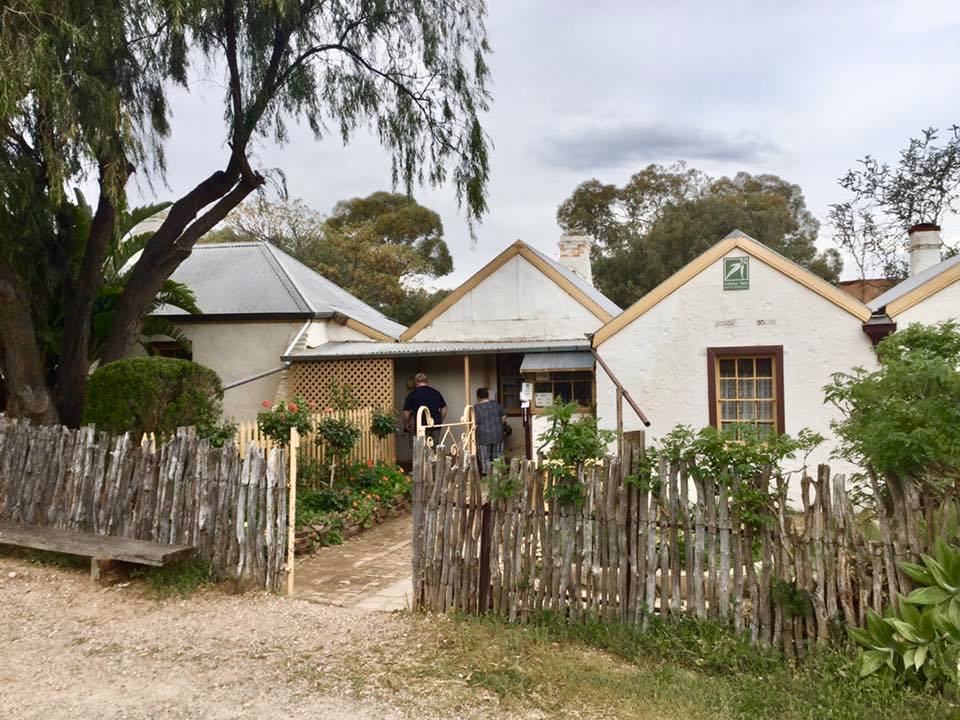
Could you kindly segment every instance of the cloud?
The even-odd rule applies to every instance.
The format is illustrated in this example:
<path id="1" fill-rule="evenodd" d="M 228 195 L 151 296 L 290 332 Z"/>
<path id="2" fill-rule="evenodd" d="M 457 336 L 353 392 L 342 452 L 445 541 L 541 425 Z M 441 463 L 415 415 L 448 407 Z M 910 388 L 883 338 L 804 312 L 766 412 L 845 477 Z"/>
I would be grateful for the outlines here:
<path id="1" fill-rule="evenodd" d="M 676 160 L 706 160 L 722 162 L 751 163 L 763 161 L 780 153 L 779 147 L 763 138 L 747 134 L 731 137 L 694 127 L 642 122 L 629 122 L 616 125 L 585 125 L 573 130 L 559 131 L 545 138 L 544 159 L 553 165 L 579 171 L 617 167 L 642 162 L 672 162 Z"/>

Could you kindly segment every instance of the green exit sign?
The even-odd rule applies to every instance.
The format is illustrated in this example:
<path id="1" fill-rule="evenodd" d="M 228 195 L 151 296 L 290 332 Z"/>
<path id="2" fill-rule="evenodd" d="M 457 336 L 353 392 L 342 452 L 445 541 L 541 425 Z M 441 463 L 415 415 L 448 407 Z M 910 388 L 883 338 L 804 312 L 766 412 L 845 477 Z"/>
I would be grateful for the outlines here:
<path id="1" fill-rule="evenodd" d="M 723 259 L 723 290 L 745 290 L 749 289 L 749 257 L 729 257 Z"/>

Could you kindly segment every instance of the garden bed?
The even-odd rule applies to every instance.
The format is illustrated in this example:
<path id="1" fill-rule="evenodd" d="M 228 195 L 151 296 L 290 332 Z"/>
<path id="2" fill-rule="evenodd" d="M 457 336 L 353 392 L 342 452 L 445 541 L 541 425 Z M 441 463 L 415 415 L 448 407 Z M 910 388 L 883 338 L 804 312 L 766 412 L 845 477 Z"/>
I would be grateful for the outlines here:
<path id="1" fill-rule="evenodd" d="M 312 552 L 321 547 L 340 544 L 366 529 L 409 512 L 411 497 L 411 480 L 399 467 L 386 463 L 369 461 L 348 466 L 338 473 L 332 485 L 328 481 L 328 471 L 325 466 L 309 463 L 301 469 L 297 494 L 297 525 L 294 548 L 296 554 L 301 555 Z"/>

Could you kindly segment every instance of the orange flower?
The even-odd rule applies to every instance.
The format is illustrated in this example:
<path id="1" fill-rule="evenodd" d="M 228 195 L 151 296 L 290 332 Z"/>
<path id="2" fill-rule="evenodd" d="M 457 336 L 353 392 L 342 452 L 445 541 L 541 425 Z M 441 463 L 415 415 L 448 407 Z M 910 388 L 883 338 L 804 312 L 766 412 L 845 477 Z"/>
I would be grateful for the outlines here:
<path id="1" fill-rule="evenodd" d="M 370 468 L 374 467 L 374 463 L 372 459 L 368 459 L 367 462 L 367 467 Z"/>
<path id="2" fill-rule="evenodd" d="M 271 406 L 271 402 L 268 400 L 263 400 L 262 405 L 265 408 L 270 408 Z"/>
<path id="3" fill-rule="evenodd" d="M 297 404 L 292 402 L 291 401 L 288 405 L 288 410 L 293 413 L 298 412 L 299 409 Z"/>

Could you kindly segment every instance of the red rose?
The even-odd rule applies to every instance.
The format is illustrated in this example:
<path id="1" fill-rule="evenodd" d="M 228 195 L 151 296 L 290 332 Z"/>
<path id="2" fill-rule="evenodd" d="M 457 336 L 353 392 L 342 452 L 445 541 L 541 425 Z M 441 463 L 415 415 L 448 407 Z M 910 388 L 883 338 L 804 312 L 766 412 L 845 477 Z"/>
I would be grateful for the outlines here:
<path id="1" fill-rule="evenodd" d="M 262 406 L 265 408 L 269 408 L 271 407 L 271 403 L 269 400 L 265 400 L 262 402 Z"/>
<path id="2" fill-rule="evenodd" d="M 288 410 L 293 413 L 298 412 L 298 405 L 292 402 L 288 404 Z"/>

